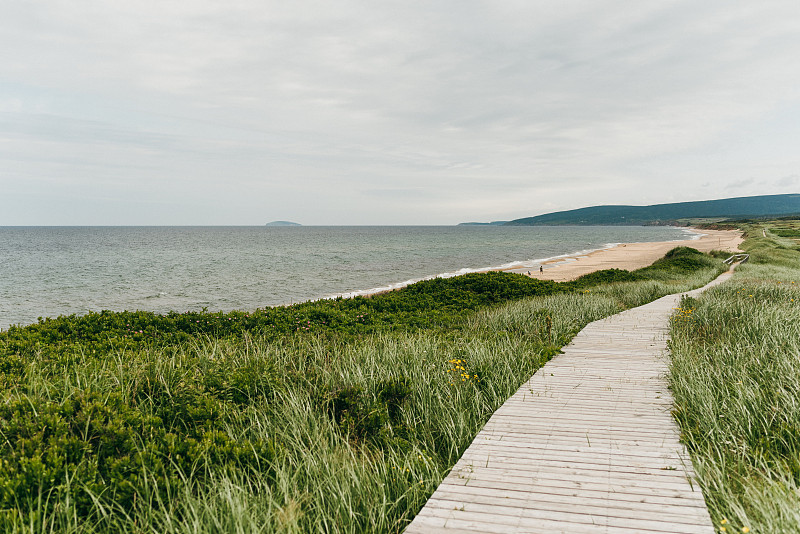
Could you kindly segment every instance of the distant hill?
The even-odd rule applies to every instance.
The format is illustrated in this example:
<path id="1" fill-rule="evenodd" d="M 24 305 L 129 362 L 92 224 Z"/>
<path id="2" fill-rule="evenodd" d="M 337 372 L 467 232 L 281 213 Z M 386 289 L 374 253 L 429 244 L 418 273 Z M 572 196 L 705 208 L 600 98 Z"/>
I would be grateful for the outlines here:
<path id="1" fill-rule="evenodd" d="M 274 221 L 266 224 L 266 226 L 302 226 L 300 225 L 302 224 L 293 222 L 287 221 Z"/>
<path id="2" fill-rule="evenodd" d="M 489 223 L 477 222 L 471 222 L 459 223 L 458 226 L 490 226 L 488 225 L 495 226 L 505 225 L 510 221 L 494 221 Z"/>
<path id="3" fill-rule="evenodd" d="M 800 214 L 800 194 L 782 194 L 732 198 L 715 200 L 659 204 L 647 206 L 614 205 L 596 206 L 557 212 L 513 220 L 504 224 L 514 226 L 553 225 L 644 225 L 663 224 L 680 219 L 697 218 L 716 218 L 720 217 L 728 219 L 773 216 L 782 216 Z"/>

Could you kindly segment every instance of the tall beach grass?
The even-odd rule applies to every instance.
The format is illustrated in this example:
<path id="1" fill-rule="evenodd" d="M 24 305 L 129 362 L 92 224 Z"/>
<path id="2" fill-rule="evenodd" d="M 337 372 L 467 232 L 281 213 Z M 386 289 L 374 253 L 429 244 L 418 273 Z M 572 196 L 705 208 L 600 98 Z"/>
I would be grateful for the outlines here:
<path id="1" fill-rule="evenodd" d="M 624 282 L 583 281 L 569 286 L 548 286 L 548 294 L 520 299 L 496 297 L 511 287 L 529 283 L 513 275 L 472 277 L 451 284 L 483 284 L 492 295 L 483 305 L 445 314 L 433 303 L 473 302 L 445 283 L 435 282 L 438 293 L 415 287 L 432 319 L 419 320 L 395 298 L 362 304 L 402 312 L 402 327 L 391 324 L 391 315 L 368 318 L 376 328 L 366 328 L 363 311 L 354 316 L 347 330 L 327 328 L 311 321 L 287 321 L 291 334 L 277 335 L 267 324 L 222 335 L 192 329 L 201 322 L 227 324 L 245 317 L 175 316 L 168 323 L 190 325 L 167 336 L 146 338 L 148 332 L 165 333 L 161 318 L 147 319 L 160 327 L 136 329 L 115 315 L 47 322 L 0 337 L 0 379 L 4 387 L 0 404 L 0 507 L 0 531 L 21 533 L 162 532 L 174 533 L 285 532 L 402 532 L 493 412 L 587 323 L 666 294 L 699 287 L 721 272 L 719 261 L 684 251 L 644 274 L 608 273 L 608 280 L 636 279 Z M 92 324 L 119 324 L 140 337 L 112 340 L 111 326 L 95 331 Z"/>
<path id="2" fill-rule="evenodd" d="M 670 348 L 672 353 L 671 384 L 676 400 L 675 416 L 681 427 L 682 437 L 689 449 L 714 523 L 720 532 L 800 532 L 800 253 L 794 244 L 762 231 L 763 225 L 749 227 L 744 247 L 751 255 L 751 262 L 739 266 L 732 280 L 708 291 L 698 299 L 685 299 L 672 323 Z"/>

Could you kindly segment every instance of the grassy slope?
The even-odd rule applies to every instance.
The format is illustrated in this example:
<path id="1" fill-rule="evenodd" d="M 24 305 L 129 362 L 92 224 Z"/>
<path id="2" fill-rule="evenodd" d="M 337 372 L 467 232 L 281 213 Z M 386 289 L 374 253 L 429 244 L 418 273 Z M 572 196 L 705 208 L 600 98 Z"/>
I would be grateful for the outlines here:
<path id="1" fill-rule="evenodd" d="M 702 285 L 719 272 L 719 262 L 682 248 L 651 267 L 635 272 L 609 271 L 566 284 L 536 281 L 519 275 L 493 273 L 425 282 L 376 298 L 332 301 L 229 314 L 190 314 L 106 313 L 54 319 L 0 333 L 0 380 L 3 386 L 0 407 L 0 531 L 9 532 L 398 532 L 409 522 L 493 411 L 586 323 L 666 294 Z"/>
<path id="2" fill-rule="evenodd" d="M 773 229 L 799 229 L 800 221 L 749 226 L 743 248 L 752 254 L 750 263 L 740 266 L 731 281 L 705 293 L 699 300 L 686 300 L 673 322 L 671 347 L 673 354 L 671 381 L 677 404 L 676 417 L 693 458 L 712 517 L 720 532 L 800 532 L 800 250 L 795 240 L 781 237 Z"/>

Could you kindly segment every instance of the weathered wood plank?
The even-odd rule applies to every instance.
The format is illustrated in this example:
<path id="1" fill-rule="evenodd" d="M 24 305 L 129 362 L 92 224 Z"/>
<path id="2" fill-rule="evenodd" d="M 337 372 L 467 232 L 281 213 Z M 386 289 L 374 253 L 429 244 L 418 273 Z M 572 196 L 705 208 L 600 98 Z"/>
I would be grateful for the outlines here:
<path id="1" fill-rule="evenodd" d="M 605 516 L 621 519 L 644 520 L 649 521 L 653 514 L 658 514 L 661 519 L 674 523 L 692 525 L 698 520 L 702 520 L 707 512 L 698 508 L 685 509 L 681 506 L 649 505 L 636 507 L 630 506 L 610 506 L 606 499 L 575 499 L 571 502 L 554 502 L 545 498 L 512 500 L 501 497 L 491 497 L 472 495 L 456 495 L 443 495 L 432 503 L 433 507 L 448 510 L 455 510 L 496 515 L 502 515 L 518 517 L 525 515 L 524 509 L 533 508 L 546 512 L 573 514 L 576 505 L 580 507 L 581 514 L 593 516 Z"/>
<path id="2" fill-rule="evenodd" d="M 426 507 L 419 513 L 424 517 L 444 519 L 444 527 L 439 532 L 446 532 L 446 527 L 451 525 L 480 532 L 496 532 L 500 533 L 517 532 L 564 532 L 587 533 L 606 532 L 608 527 L 628 528 L 636 532 L 663 532 L 673 534 L 697 534 L 706 532 L 696 526 L 652 519 L 629 519 L 587 514 L 555 512 L 532 508 L 522 509 L 520 516 L 509 516 L 497 514 L 474 512 L 463 510 L 448 510 Z"/>
<path id="3" fill-rule="evenodd" d="M 488 446 L 466 452 L 462 458 L 464 462 L 470 462 L 477 463 L 498 460 L 511 462 L 518 461 L 533 462 L 541 460 L 574 459 L 580 455 L 584 462 L 607 460 L 608 465 L 664 465 L 674 462 L 675 454 L 667 454 L 657 449 L 642 451 L 617 450 L 610 448 L 586 448 L 562 446 L 557 447 L 530 449 L 495 447 Z"/>
<path id="4" fill-rule="evenodd" d="M 514 502 L 528 502 L 542 500 L 580 505 L 584 500 L 588 502 L 607 501 L 612 507 L 640 507 L 653 505 L 660 506 L 676 506 L 682 509 L 697 508 L 701 514 L 705 514 L 706 507 L 703 501 L 689 500 L 683 498 L 666 496 L 625 494 L 583 489 L 571 489 L 551 487 L 539 492 L 537 488 L 528 488 L 523 491 L 518 491 L 473 485 L 467 486 L 443 484 L 439 487 L 442 496 L 450 496 L 462 498 L 473 498 L 492 497 L 505 499 Z"/>
<path id="5" fill-rule="evenodd" d="M 606 474 L 611 468 L 620 476 L 632 474 L 638 478 L 642 475 L 650 477 L 655 477 L 660 480 L 675 479 L 682 481 L 687 475 L 682 467 L 669 460 L 664 460 L 647 465 L 631 462 L 625 463 L 618 461 L 613 463 L 609 458 L 604 461 L 600 459 L 593 462 L 582 459 L 577 461 L 565 455 L 558 457 L 543 455 L 534 462 L 529 459 L 507 458 L 490 458 L 483 461 L 470 459 L 463 462 L 462 466 L 476 468 L 496 469 L 500 467 L 522 473 L 542 474 L 548 472 L 535 467 L 535 463 L 543 463 L 558 469 L 574 469 L 583 474 L 599 471 Z"/>
<path id="6" fill-rule="evenodd" d="M 439 487 L 459 486 L 467 490 L 484 490 L 489 489 L 500 490 L 506 493 L 518 492 L 526 494 L 528 500 L 532 500 L 530 496 L 539 494 L 556 495 L 569 495 L 574 499 L 581 492 L 591 493 L 595 496 L 602 495 L 604 500 L 613 501 L 619 500 L 626 501 L 644 502 L 650 500 L 662 499 L 682 502 L 688 505 L 700 507 L 705 511 L 704 500 L 693 497 L 688 497 L 681 489 L 658 487 L 631 487 L 627 485 L 612 485 L 609 481 L 583 482 L 570 481 L 557 478 L 537 478 L 535 485 L 528 481 L 505 480 L 499 477 L 493 480 L 488 478 L 476 480 L 464 479 L 461 484 L 453 482 Z"/>
<path id="7" fill-rule="evenodd" d="M 658 478 L 644 474 L 624 473 L 608 469 L 603 472 L 576 469 L 548 465 L 537 470 L 524 471 L 512 468 L 467 466 L 457 467 L 452 470 L 456 476 L 468 482 L 473 479 L 501 480 L 523 484 L 541 484 L 548 480 L 555 480 L 583 485 L 593 484 L 600 485 L 605 484 L 610 488 L 624 489 L 631 492 L 638 492 L 640 488 L 651 490 L 659 489 L 680 491 L 687 488 L 685 476 L 680 479 L 663 477 Z"/>

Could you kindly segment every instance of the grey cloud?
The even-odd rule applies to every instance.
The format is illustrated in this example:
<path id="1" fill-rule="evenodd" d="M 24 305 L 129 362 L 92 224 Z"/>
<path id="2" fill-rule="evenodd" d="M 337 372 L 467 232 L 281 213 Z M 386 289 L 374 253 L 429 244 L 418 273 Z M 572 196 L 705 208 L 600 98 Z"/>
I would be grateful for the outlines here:
<path id="1" fill-rule="evenodd" d="M 393 198 L 416 199 L 424 198 L 429 201 L 430 192 L 420 188 L 388 188 L 386 189 L 367 189 L 363 191 L 364 195 L 372 197 L 387 198 Z"/>
<path id="2" fill-rule="evenodd" d="M 756 182 L 751 178 L 749 179 L 740 180 L 732 182 L 726 184 L 724 188 L 727 190 L 738 190 L 745 189 L 751 186 Z"/>
<path id="3" fill-rule="evenodd" d="M 553 206 L 567 207 L 678 195 L 691 201 L 697 182 L 736 194 L 754 186 L 749 180 L 769 167 L 770 176 L 792 176 L 798 163 L 789 156 L 777 163 L 773 154 L 750 150 L 751 163 L 722 166 L 747 141 L 729 139 L 739 124 L 752 123 L 768 134 L 773 129 L 768 115 L 796 105 L 800 75 L 794 65 L 800 51 L 790 20 L 799 13 L 795 2 L 776 0 L 736 6 L 719 0 L 633 3 L 614 0 L 561 3 L 419 2 L 323 2 L 301 3 L 241 1 L 225 4 L 205 0 L 176 4 L 148 1 L 127 3 L 41 1 L 4 7 L 0 23 L 0 46 L 9 51 L 0 98 L 16 114 L 0 116 L 0 135 L 14 137 L 15 171 L 26 176 L 55 175 L 35 154 L 44 145 L 58 158 L 81 145 L 78 159 L 139 180 L 145 185 L 197 178 L 197 196 L 213 201 L 225 187 L 244 188 L 268 202 L 323 205 L 325 198 L 340 198 L 339 211 L 324 214 L 335 219 L 313 220 L 319 212 L 296 215 L 308 223 L 416 222 L 398 199 L 415 195 L 432 200 L 448 198 L 447 211 L 467 220 L 478 208 L 494 214 Z M 223 209 L 232 223 L 245 223 L 250 199 L 232 199 Z M 85 167 L 63 157 L 56 177 L 65 183 L 78 179 Z M 381 210 L 371 211 L 349 199 L 359 190 L 381 200 Z M 486 184 L 495 184 L 493 195 L 486 195 Z M 777 188 L 797 185 L 779 180 Z M 0 180 L 13 180 L 7 169 Z"/>

